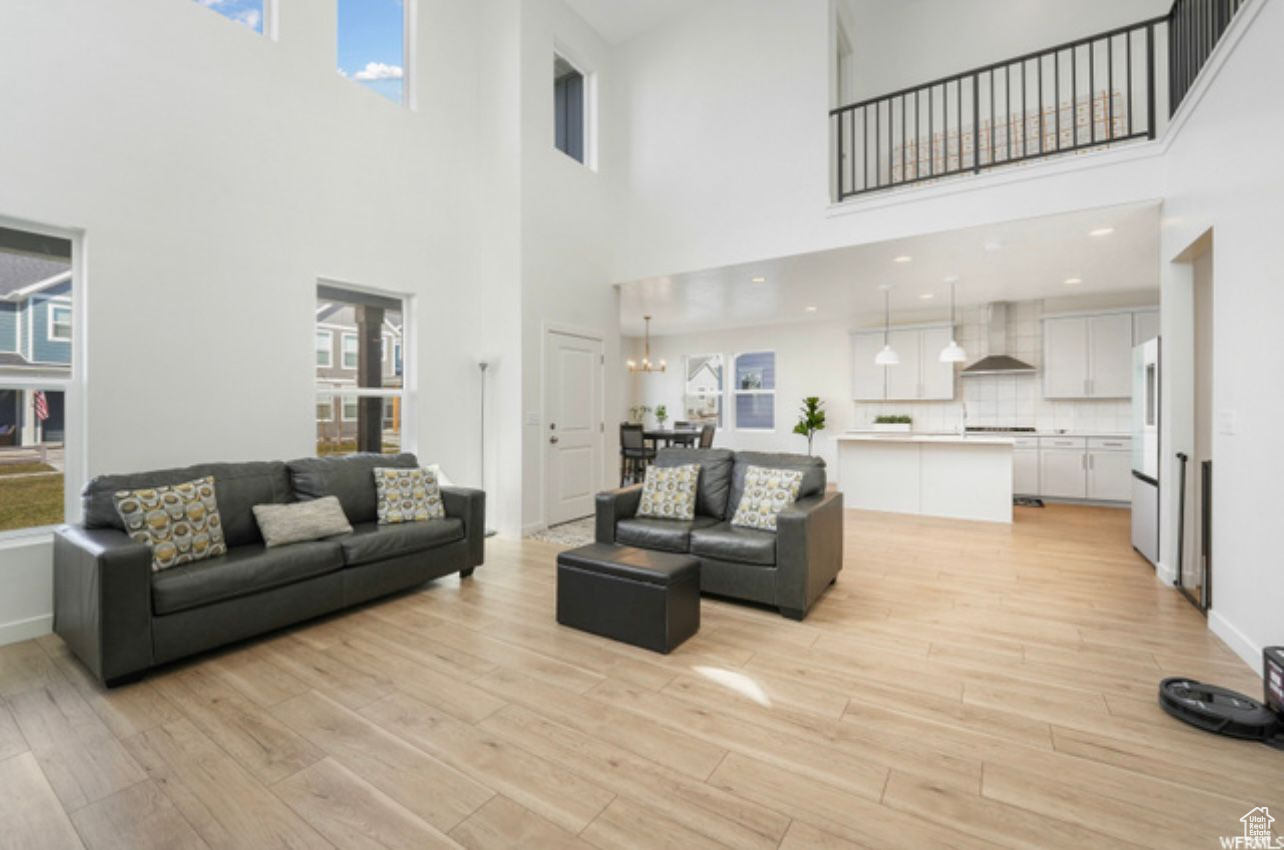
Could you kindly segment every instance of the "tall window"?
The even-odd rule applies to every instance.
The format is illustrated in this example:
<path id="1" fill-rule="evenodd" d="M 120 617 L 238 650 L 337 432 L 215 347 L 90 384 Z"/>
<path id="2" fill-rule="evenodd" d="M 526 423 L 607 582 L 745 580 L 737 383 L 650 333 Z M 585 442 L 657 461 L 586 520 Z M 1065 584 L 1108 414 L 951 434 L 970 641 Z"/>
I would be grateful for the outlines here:
<path id="1" fill-rule="evenodd" d="M 318 348 L 316 374 L 317 394 L 317 452 L 320 456 L 358 452 L 396 453 L 403 449 L 402 414 L 405 408 L 406 396 L 402 359 L 383 356 L 388 343 L 399 353 L 405 341 L 404 306 L 401 298 L 320 284 L 318 289 L 316 313 Z M 339 362 L 321 357 L 321 336 L 333 341 L 336 336 L 341 340 Z"/>
<path id="2" fill-rule="evenodd" d="M 72 304 L 73 282 L 70 240 L 0 226 L 0 533 L 63 523 L 65 517 L 66 397 L 72 386 L 73 314 Z"/>
<path id="3" fill-rule="evenodd" d="M 329 368 L 333 366 L 333 332 L 328 329 L 319 329 L 316 333 L 316 364 L 318 367 Z"/>
<path id="4" fill-rule="evenodd" d="M 706 355 L 688 355 L 685 359 L 684 418 L 692 423 L 713 424 L 722 428 L 723 420 L 723 358 L 721 354 Z"/>
<path id="5" fill-rule="evenodd" d="M 406 103 L 405 68 L 406 17 L 406 0 L 338 0 L 338 32 L 337 61 L 340 74 L 373 90 L 399 104 Z"/>
<path id="6" fill-rule="evenodd" d="M 561 55 L 554 54 L 554 103 L 555 147 L 577 161 L 586 164 L 587 93 L 585 75 Z"/>
<path id="7" fill-rule="evenodd" d="M 734 387 L 736 410 L 736 428 L 746 430 L 773 430 L 775 426 L 774 420 L 776 373 L 775 352 L 752 352 L 737 355 L 735 359 Z"/>
<path id="8" fill-rule="evenodd" d="M 248 27 L 258 33 L 264 33 L 264 24 L 265 0 L 197 0 L 200 4 L 225 17 Z"/>

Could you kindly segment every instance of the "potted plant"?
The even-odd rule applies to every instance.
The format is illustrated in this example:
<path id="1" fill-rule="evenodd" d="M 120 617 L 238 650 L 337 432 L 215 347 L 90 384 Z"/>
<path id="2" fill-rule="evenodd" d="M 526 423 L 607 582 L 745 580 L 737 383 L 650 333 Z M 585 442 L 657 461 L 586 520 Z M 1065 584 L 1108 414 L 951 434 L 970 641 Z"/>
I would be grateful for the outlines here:
<path id="1" fill-rule="evenodd" d="M 910 432 L 912 425 L 912 418 L 907 415 L 881 415 L 874 418 L 873 431 L 892 432 Z"/>
<path id="2" fill-rule="evenodd" d="M 794 427 L 793 433 L 807 437 L 809 457 L 813 452 L 813 443 L 814 435 L 819 431 L 824 429 L 826 424 L 826 416 L 823 402 L 819 397 L 811 396 L 803 399 L 799 420 Z"/>
<path id="3" fill-rule="evenodd" d="M 667 408 L 665 404 L 660 404 L 655 408 L 654 413 L 660 430 L 663 430 L 668 417 Z"/>
<path id="4" fill-rule="evenodd" d="M 643 424 L 646 415 L 651 412 L 651 407 L 644 405 L 633 406 L 629 408 L 630 422 L 638 424 Z"/>

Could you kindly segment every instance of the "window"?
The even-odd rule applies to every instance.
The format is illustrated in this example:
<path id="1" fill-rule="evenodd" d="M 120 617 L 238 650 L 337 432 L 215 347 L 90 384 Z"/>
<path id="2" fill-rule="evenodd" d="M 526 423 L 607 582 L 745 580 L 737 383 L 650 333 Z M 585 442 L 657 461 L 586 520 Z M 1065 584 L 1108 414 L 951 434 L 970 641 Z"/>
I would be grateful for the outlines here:
<path id="1" fill-rule="evenodd" d="M 229 19 L 246 26 L 260 34 L 264 32 L 264 22 L 265 0 L 197 0 L 200 4 Z"/>
<path id="2" fill-rule="evenodd" d="M 68 445 L 67 396 L 74 391 L 72 347 L 73 291 L 71 240 L 36 232 L 0 226 L 0 461 L 0 533 L 42 528 L 64 522 L 68 491 L 78 489 L 75 481 L 67 481 L 67 463 L 75 465 L 79 447 Z"/>
<path id="3" fill-rule="evenodd" d="M 337 334 L 340 340 L 340 372 L 327 368 L 319 353 L 315 378 L 317 390 L 317 454 L 322 455 L 348 454 L 356 451 L 394 453 L 403 450 L 402 416 L 408 402 L 401 369 L 396 369 L 380 355 L 392 328 L 400 340 L 392 345 L 394 357 L 399 360 L 404 334 L 404 302 L 400 297 L 337 287 L 323 282 L 318 287 L 315 320 L 318 326 L 318 341 L 323 333 L 331 339 Z"/>
<path id="4" fill-rule="evenodd" d="M 735 359 L 735 382 L 736 428 L 744 430 L 774 430 L 775 384 L 775 352 L 753 352 L 737 355 Z"/>
<path id="5" fill-rule="evenodd" d="M 51 341 L 71 342 L 71 322 L 72 310 L 70 304 L 48 304 L 48 336 Z"/>
<path id="6" fill-rule="evenodd" d="M 327 330 L 318 330 L 316 333 L 316 366 L 324 368 L 331 368 L 333 364 L 333 335 L 331 331 Z"/>
<path id="7" fill-rule="evenodd" d="M 584 74 L 562 56 L 554 54 L 554 109 L 555 147 L 577 161 L 588 165 L 586 157 L 586 131 L 588 124 L 588 104 L 586 80 Z"/>
<path id="8" fill-rule="evenodd" d="M 342 368 L 346 370 L 357 370 L 359 362 L 359 354 L 358 339 L 356 334 L 350 334 L 346 333 L 342 335 Z"/>
<path id="9" fill-rule="evenodd" d="M 341 75 L 371 89 L 398 104 L 406 104 L 405 67 L 406 0 L 338 0 L 338 41 L 337 50 L 338 70 Z"/>
<path id="10" fill-rule="evenodd" d="M 722 428 L 723 396 L 723 358 L 721 354 L 708 355 L 688 355 L 685 359 L 684 414 L 682 418 L 693 423 L 712 424 Z"/>

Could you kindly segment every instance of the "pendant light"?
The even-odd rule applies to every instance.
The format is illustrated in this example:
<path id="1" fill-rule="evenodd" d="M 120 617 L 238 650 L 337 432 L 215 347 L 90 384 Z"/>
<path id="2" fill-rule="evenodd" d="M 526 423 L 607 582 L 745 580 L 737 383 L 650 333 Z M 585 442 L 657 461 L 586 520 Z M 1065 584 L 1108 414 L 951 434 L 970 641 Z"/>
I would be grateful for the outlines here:
<path id="1" fill-rule="evenodd" d="M 650 358 L 649 333 L 649 326 L 652 316 L 648 315 L 643 317 L 645 322 L 644 341 L 644 356 L 640 363 L 631 359 L 627 361 L 627 366 L 630 372 L 643 373 L 665 372 L 667 368 L 665 361 L 661 359 L 658 363 L 653 363 Z"/>
<path id="2" fill-rule="evenodd" d="M 949 343 L 940 353 L 939 358 L 940 362 L 947 363 L 965 362 L 967 358 L 966 352 L 958 343 L 955 338 L 955 292 L 957 277 L 946 278 L 951 287 L 950 304 L 950 327 L 951 339 Z"/>
<path id="3" fill-rule="evenodd" d="M 884 345 L 875 357 L 875 364 L 882 366 L 898 365 L 900 362 L 898 354 L 892 348 L 889 341 L 890 333 L 890 294 L 891 284 L 884 284 L 880 286 L 884 293 L 885 310 Z"/>

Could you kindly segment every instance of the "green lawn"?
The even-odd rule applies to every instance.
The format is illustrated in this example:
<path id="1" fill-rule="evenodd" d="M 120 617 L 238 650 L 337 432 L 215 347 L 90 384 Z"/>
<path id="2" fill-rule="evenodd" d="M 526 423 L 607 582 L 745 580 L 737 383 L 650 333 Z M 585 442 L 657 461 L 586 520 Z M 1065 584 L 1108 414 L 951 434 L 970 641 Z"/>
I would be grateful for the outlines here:
<path id="1" fill-rule="evenodd" d="M 25 474 L 55 471 L 55 468 L 47 464 L 36 462 L 30 462 L 26 463 L 21 463 L 0 465 L 0 477 L 11 475 Z"/>
<path id="2" fill-rule="evenodd" d="M 64 518 L 64 478 L 62 474 L 21 478 L 9 478 L 0 474 L 0 531 L 5 531 L 61 523 Z"/>

